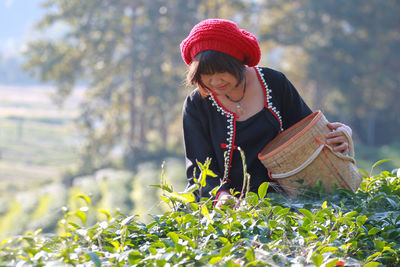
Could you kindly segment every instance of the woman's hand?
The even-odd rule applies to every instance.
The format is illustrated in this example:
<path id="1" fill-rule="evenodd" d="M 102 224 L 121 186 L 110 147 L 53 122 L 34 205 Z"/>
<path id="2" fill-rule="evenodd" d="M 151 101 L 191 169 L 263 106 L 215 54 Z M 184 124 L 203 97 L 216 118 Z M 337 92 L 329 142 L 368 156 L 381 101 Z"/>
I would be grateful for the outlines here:
<path id="1" fill-rule="evenodd" d="M 344 124 L 338 122 L 334 122 L 332 123 L 328 123 L 328 125 L 327 125 L 332 131 L 325 135 L 327 144 L 333 147 L 334 152 L 339 152 L 343 154 L 347 154 L 350 148 L 349 145 L 349 141 L 344 132 L 346 131 L 349 137 L 353 136 L 352 135 L 352 129 L 348 126 Z"/>
<path id="2" fill-rule="evenodd" d="M 221 209 L 221 208 L 224 204 L 231 203 L 232 203 L 231 208 L 235 208 L 238 204 L 238 200 L 229 193 L 225 191 L 221 191 L 218 196 L 217 202 L 215 206 L 216 208 Z"/>

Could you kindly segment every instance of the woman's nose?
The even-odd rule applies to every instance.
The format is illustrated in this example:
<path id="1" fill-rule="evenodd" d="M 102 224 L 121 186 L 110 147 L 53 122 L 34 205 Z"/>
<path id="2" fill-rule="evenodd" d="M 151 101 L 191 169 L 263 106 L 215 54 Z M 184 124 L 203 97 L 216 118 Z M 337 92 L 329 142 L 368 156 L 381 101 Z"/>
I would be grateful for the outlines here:
<path id="1" fill-rule="evenodd" d="M 216 75 L 212 75 L 210 78 L 210 84 L 213 85 L 219 85 L 221 81 L 221 79 Z"/>

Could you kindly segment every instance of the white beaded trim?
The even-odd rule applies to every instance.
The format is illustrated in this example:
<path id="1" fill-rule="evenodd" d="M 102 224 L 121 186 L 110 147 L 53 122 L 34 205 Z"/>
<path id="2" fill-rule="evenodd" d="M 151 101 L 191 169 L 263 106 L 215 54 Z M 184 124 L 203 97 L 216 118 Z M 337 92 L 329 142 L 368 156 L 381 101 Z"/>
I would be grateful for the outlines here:
<path id="1" fill-rule="evenodd" d="M 277 110 L 275 106 L 274 107 L 271 101 L 270 101 L 272 97 L 271 94 L 272 91 L 268 86 L 264 78 L 264 73 L 262 72 L 260 67 L 256 66 L 255 68 L 260 76 L 266 92 L 266 100 L 265 98 L 266 103 L 266 107 L 274 113 L 277 117 L 279 121 L 280 127 L 280 131 L 283 131 L 283 127 L 282 120 L 279 110 Z"/>
<path id="2" fill-rule="evenodd" d="M 212 106 L 215 106 L 218 112 L 220 112 L 224 117 L 225 115 L 228 119 L 228 124 L 227 128 L 228 130 L 227 132 L 228 136 L 226 140 L 228 144 L 227 147 L 227 151 L 225 151 L 224 156 L 224 172 L 223 181 L 227 180 L 229 171 L 229 167 L 230 157 L 232 149 L 233 143 L 233 137 L 234 131 L 233 133 L 234 125 L 234 120 L 235 114 L 226 110 L 220 106 L 212 94 L 210 92 L 209 97 L 209 98 L 212 102 Z"/>
<path id="3" fill-rule="evenodd" d="M 229 165 L 233 144 L 233 139 L 234 131 L 233 133 L 234 126 L 234 122 L 235 114 L 226 110 L 222 107 L 219 104 L 216 100 L 214 96 L 210 92 L 209 98 L 212 102 L 212 106 L 216 107 L 217 111 L 228 118 L 228 122 L 227 131 L 228 136 L 226 140 L 228 144 L 227 147 L 227 151 L 224 152 L 224 172 L 223 181 L 227 180 L 229 172 Z M 266 92 L 266 96 L 265 103 L 266 101 L 266 106 L 269 110 L 275 114 L 279 121 L 280 126 L 280 130 L 283 131 L 282 123 L 282 119 L 280 113 L 272 103 L 271 100 L 272 96 L 271 95 L 272 90 L 268 86 L 264 78 L 264 75 L 260 67 L 256 66 L 255 69 L 259 74 Z"/>

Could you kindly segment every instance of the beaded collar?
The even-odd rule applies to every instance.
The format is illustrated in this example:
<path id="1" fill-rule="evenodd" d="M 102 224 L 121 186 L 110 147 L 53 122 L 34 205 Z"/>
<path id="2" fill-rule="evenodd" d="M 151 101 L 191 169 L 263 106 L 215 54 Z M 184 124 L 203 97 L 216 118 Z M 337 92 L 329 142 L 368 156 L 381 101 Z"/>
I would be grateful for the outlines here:
<path id="1" fill-rule="evenodd" d="M 208 99 L 212 102 L 212 106 L 214 106 L 220 114 L 226 117 L 228 122 L 227 131 L 227 139 L 226 137 L 227 144 L 221 144 L 221 148 L 227 149 L 224 153 L 224 175 L 222 180 L 225 181 L 230 182 L 230 179 L 228 178 L 229 172 L 231 165 L 233 150 L 238 148 L 235 145 L 236 123 L 238 116 L 236 113 L 232 112 L 227 109 L 220 103 L 218 99 L 214 93 L 209 93 Z M 265 99 L 264 102 L 264 106 L 275 116 L 279 123 L 280 127 L 280 131 L 283 131 L 282 123 L 282 119 L 280 113 L 273 104 L 271 100 L 271 90 L 266 82 L 264 78 L 264 74 L 259 66 L 254 67 L 258 78 L 264 89 L 264 95 Z"/>

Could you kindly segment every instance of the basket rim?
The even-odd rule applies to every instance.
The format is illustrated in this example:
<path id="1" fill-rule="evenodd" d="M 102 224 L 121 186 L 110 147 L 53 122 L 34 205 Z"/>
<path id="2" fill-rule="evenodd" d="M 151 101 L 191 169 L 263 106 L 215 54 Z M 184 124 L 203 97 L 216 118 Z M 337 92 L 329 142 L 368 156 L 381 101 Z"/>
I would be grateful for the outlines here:
<path id="1" fill-rule="evenodd" d="M 284 131 L 278 134 L 270 143 L 266 145 L 258 155 L 259 160 L 265 160 L 275 155 L 293 143 L 305 134 L 309 129 L 315 125 L 322 116 L 323 115 L 321 111 L 317 110 L 293 125 Z M 281 137 L 285 135 L 289 132 L 296 130 L 299 127 L 304 123 L 304 121 L 310 120 L 310 118 L 312 118 L 311 122 L 299 132 L 290 139 L 280 146 L 276 148 L 270 152 L 266 154 L 264 154 L 272 145 L 275 142 L 273 141 L 281 138 Z"/>

